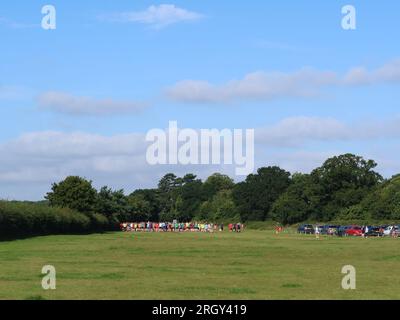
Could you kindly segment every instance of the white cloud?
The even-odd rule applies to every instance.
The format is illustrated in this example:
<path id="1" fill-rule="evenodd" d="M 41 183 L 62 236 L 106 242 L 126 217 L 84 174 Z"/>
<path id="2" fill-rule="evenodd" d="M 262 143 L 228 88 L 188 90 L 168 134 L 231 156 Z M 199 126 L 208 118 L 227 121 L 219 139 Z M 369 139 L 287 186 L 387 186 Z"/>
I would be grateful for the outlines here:
<path id="1" fill-rule="evenodd" d="M 158 29 L 180 22 L 191 21 L 199 20 L 202 16 L 201 14 L 178 7 L 172 4 L 162 4 L 157 6 L 153 5 L 142 11 L 125 12 L 109 15 L 102 17 L 103 19 L 111 21 L 120 22 L 129 22 L 146 24 Z"/>
<path id="2" fill-rule="evenodd" d="M 87 157 L 113 155 L 134 155 L 145 151 L 145 142 L 144 135 L 137 133 L 115 135 L 110 137 L 101 135 L 78 132 L 67 133 L 54 131 L 45 131 L 43 132 L 37 132 L 27 133 L 2 146 L 0 150 L 4 149 L 17 155 L 33 157 L 48 157 L 50 154 L 53 159 L 67 156 L 72 157 Z"/>
<path id="3" fill-rule="evenodd" d="M 74 115 L 107 115 L 131 113 L 135 113 L 144 109 L 147 105 L 143 102 L 129 101 L 120 101 L 112 99 L 95 99 L 90 97 L 76 96 L 66 93 L 53 91 L 55 92 L 47 92 L 40 95 L 37 100 L 40 108 L 46 110 Z"/>
<path id="4" fill-rule="evenodd" d="M 321 89 L 337 86 L 348 86 L 393 83 L 400 83 L 400 58 L 388 63 L 381 67 L 370 71 L 363 67 L 352 68 L 342 76 L 334 72 L 328 71 L 321 71 L 310 68 L 304 68 L 294 72 L 267 72 L 259 71 L 245 75 L 241 80 L 233 80 L 220 84 L 213 84 L 207 81 L 199 80 L 185 80 L 178 82 L 166 90 L 166 95 L 172 100 L 185 103 L 228 103 L 246 100 L 251 100 L 268 101 L 273 99 L 286 98 L 311 98 L 321 95 Z"/>
<path id="5" fill-rule="evenodd" d="M 144 135 L 136 133 L 111 136 L 105 136 L 79 132 L 68 133 L 58 132 L 31 132 L 0 145 L 0 188 L 0 198 L 8 197 L 22 199 L 39 199 L 50 189 L 51 183 L 58 181 L 69 175 L 79 175 L 93 180 L 99 186 L 106 184 L 112 186 L 125 187 L 129 190 L 138 184 L 148 185 L 155 180 L 143 181 L 137 177 L 143 175 L 149 176 L 149 169 L 146 163 L 145 154 L 146 148 Z"/>
<path id="6" fill-rule="evenodd" d="M 370 71 L 363 67 L 357 67 L 350 70 L 345 76 L 343 82 L 350 85 L 366 85 L 371 84 L 392 83 L 396 83 L 400 82 L 400 59 L 396 59 L 376 69 Z"/>
<path id="7" fill-rule="evenodd" d="M 255 137 L 258 144 L 270 147 L 299 147 L 311 141 L 318 142 L 329 142 L 340 141 L 344 142 L 355 141 L 375 141 L 381 139 L 389 140 L 400 138 L 400 117 L 395 117 L 391 119 L 362 121 L 362 122 L 345 123 L 333 118 L 310 117 L 300 116 L 294 117 L 286 118 L 274 125 L 262 128 L 255 129 Z"/>
<path id="8" fill-rule="evenodd" d="M 315 141 L 323 141 L 346 140 L 352 137 L 352 133 L 349 127 L 337 120 L 332 118 L 302 117 L 293 117 L 284 119 L 278 123 L 269 127 L 256 129 L 256 143 L 272 146 L 297 146 L 302 144 L 306 141 L 314 140 Z"/>
<path id="9" fill-rule="evenodd" d="M 93 180 L 97 188 L 107 185 L 116 189 L 123 188 L 129 192 L 136 188 L 155 187 L 159 179 L 167 172 L 173 172 L 179 175 L 189 172 L 193 172 L 203 178 L 212 173 L 218 171 L 229 174 L 234 177 L 234 166 L 180 166 L 149 166 L 146 160 L 146 151 L 149 144 L 145 140 L 145 133 L 131 133 L 108 136 L 79 132 L 66 133 L 62 132 L 46 131 L 27 133 L 0 145 L 0 198 L 39 199 L 49 190 L 51 183 L 62 180 L 69 175 L 79 175 Z M 275 124 L 256 129 L 256 145 L 255 162 L 257 167 L 269 165 L 279 165 L 287 170 L 307 172 L 319 165 L 330 156 L 348 152 L 360 153 L 360 150 L 366 150 L 361 155 L 378 160 L 383 159 L 385 173 L 395 173 L 400 166 L 397 155 L 393 148 L 388 147 L 387 151 L 365 149 L 366 143 L 357 146 L 357 142 L 367 142 L 367 146 L 378 146 L 380 139 L 397 146 L 400 135 L 400 118 L 364 122 L 346 123 L 332 118 L 304 117 L 286 118 Z M 340 148 L 336 142 L 343 142 Z"/>
<path id="10" fill-rule="evenodd" d="M 308 68 L 305 68 L 293 73 L 272 72 L 268 73 L 260 71 L 248 74 L 241 80 L 233 80 L 221 85 L 213 85 L 205 81 L 189 80 L 182 81 L 167 89 L 167 94 L 171 99 L 184 102 L 193 102 L 197 103 L 212 102 L 231 102 L 237 100 L 251 99 L 258 100 L 270 100 L 285 97 L 311 97 L 318 94 L 318 89 L 322 86 L 337 83 L 336 75 L 332 72 L 323 72 Z"/>
<path id="11" fill-rule="evenodd" d="M 39 200 L 50 190 L 51 183 L 60 181 L 69 175 L 78 175 L 94 181 L 95 188 L 107 185 L 116 189 L 122 188 L 129 192 L 137 188 L 148 188 L 155 187 L 158 181 L 165 173 L 172 172 L 182 175 L 188 172 L 194 172 L 204 177 L 219 169 L 214 167 L 204 166 L 177 166 L 173 165 L 153 166 L 147 164 L 146 157 L 146 150 L 149 143 L 145 141 L 145 135 L 140 133 L 132 133 L 110 136 L 106 136 L 80 132 L 65 133 L 61 132 L 46 131 L 27 133 L 0 145 L 0 199 Z"/>

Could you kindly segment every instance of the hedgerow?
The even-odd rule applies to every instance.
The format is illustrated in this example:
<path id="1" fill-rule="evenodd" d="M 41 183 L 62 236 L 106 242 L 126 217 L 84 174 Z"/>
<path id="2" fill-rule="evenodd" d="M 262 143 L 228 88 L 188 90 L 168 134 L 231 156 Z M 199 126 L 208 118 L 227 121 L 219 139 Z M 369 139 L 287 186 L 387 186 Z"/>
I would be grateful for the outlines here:
<path id="1" fill-rule="evenodd" d="M 43 204 L 20 202 L 16 202 L 0 201 L 0 240 L 31 236 L 54 234 L 76 234 L 106 231 L 110 226 L 108 219 L 102 215 L 98 214 L 84 214 L 67 208 L 53 207 Z"/>

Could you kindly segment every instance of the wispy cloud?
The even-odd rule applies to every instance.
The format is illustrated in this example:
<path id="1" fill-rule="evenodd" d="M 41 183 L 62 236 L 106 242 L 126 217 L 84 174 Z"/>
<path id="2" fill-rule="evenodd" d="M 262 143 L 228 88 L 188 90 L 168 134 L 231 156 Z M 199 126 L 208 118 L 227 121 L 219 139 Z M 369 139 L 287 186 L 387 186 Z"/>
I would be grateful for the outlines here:
<path id="1" fill-rule="evenodd" d="M 343 80 L 344 84 L 351 85 L 366 85 L 386 83 L 395 83 L 400 82 L 400 59 L 396 59 L 389 62 L 378 68 L 373 70 L 369 70 L 364 67 L 356 67 L 351 69 L 345 76 Z"/>
<path id="2" fill-rule="evenodd" d="M 166 90 L 166 95 L 172 100 L 185 103 L 228 103 L 246 100 L 254 100 L 267 101 L 282 98 L 310 98 L 315 97 L 321 94 L 321 89 L 336 86 L 354 86 L 393 83 L 400 83 L 400 58 L 386 64 L 376 69 L 370 70 L 363 67 L 358 67 L 352 68 L 343 75 L 330 71 L 325 71 L 309 68 L 303 68 L 294 72 L 269 72 L 259 71 L 247 74 L 241 80 L 233 80 L 220 84 L 213 84 L 207 81 L 199 80 L 186 80 L 178 82 Z"/>
<path id="3" fill-rule="evenodd" d="M 83 115 L 96 115 L 103 116 L 119 114 L 136 113 L 142 110 L 148 106 L 148 103 L 133 101 L 123 101 L 111 99 L 96 99 L 91 97 L 77 96 L 62 92 L 52 91 L 54 92 L 47 92 L 40 95 L 37 99 L 38 105 L 40 109 L 63 113 L 78 116 Z"/>
<path id="4" fill-rule="evenodd" d="M 103 20 L 114 22 L 137 23 L 145 24 L 157 29 L 160 29 L 179 22 L 195 21 L 200 19 L 204 16 L 196 12 L 190 11 L 186 9 L 180 8 L 172 4 L 162 4 L 160 5 L 153 5 L 142 11 L 122 12 L 113 14 L 103 15 L 99 17 L 102 21 Z"/>
<path id="5" fill-rule="evenodd" d="M 400 117 L 395 117 L 390 119 L 362 121 L 350 123 L 345 123 L 334 118 L 314 117 L 299 116 L 295 117 L 286 118 L 271 126 L 262 127 L 255 130 L 256 135 L 255 137 L 258 144 L 270 147 L 300 147 L 309 142 L 328 142 L 339 141 L 343 142 L 360 141 L 376 141 L 381 139 L 388 140 L 397 140 L 400 136 Z"/>
<path id="6" fill-rule="evenodd" d="M 173 100 L 190 103 L 226 103 L 244 100 L 270 100 L 285 97 L 308 97 L 317 95 L 321 86 L 332 84 L 337 81 L 335 73 L 327 71 L 320 71 L 309 68 L 305 68 L 293 73 L 271 72 L 268 73 L 260 71 L 248 74 L 243 79 L 237 80 L 232 80 L 224 84 L 216 85 L 210 83 L 206 81 L 190 80 L 184 80 L 167 89 L 167 96 Z"/>
<path id="7" fill-rule="evenodd" d="M 14 29 L 22 29 L 35 28 L 40 27 L 40 24 L 33 24 L 17 22 L 4 17 L 1 17 L 0 15 L 0 27 L 1 25 L 3 26 Z"/>

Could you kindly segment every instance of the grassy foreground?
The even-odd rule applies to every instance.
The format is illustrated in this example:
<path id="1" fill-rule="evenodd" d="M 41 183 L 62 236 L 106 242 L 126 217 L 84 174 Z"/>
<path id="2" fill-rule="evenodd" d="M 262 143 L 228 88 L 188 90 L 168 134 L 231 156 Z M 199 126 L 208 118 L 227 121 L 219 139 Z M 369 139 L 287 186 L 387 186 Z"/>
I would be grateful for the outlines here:
<path id="1" fill-rule="evenodd" d="M 183 234 L 138 234 L 114 233 L 77 236 L 50 236 L 0 243 L 0 299 L 288 299 L 400 299 L 400 239 L 323 238 L 318 241 L 312 236 L 298 235 L 293 232 L 276 235 L 271 231 L 247 231 L 241 234 L 224 233 L 212 234 L 187 233 Z M 45 291 L 41 288 L 41 268 L 46 264 L 55 265 L 57 272 L 57 290 Z M 357 269 L 357 289 L 345 291 L 341 287 L 341 267 L 351 264 Z"/>

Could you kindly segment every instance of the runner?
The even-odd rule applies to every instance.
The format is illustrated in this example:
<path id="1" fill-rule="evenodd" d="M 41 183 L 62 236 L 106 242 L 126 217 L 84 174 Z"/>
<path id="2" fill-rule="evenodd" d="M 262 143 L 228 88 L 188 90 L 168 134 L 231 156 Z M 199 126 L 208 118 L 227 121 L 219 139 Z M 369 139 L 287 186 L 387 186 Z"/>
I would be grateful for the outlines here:
<path id="1" fill-rule="evenodd" d="M 321 239 L 320 238 L 320 230 L 318 226 L 319 225 L 316 225 L 315 230 L 315 235 L 317 240 Z"/>

